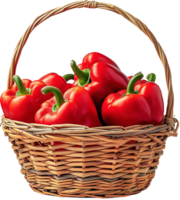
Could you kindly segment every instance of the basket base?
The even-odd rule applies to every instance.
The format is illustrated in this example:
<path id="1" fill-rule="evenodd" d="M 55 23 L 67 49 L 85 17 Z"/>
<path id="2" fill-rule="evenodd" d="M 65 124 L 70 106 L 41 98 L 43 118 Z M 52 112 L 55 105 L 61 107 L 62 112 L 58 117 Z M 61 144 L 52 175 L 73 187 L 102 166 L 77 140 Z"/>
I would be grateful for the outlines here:
<path id="1" fill-rule="evenodd" d="M 21 169 L 21 173 L 25 175 L 25 179 L 28 181 L 30 186 L 32 190 L 41 194 L 62 197 L 76 197 L 80 198 L 80 197 L 84 198 L 86 197 L 101 198 L 124 197 L 131 195 L 137 194 L 144 190 L 148 188 L 151 182 L 155 175 L 155 171 L 150 173 L 144 174 L 146 173 L 136 176 L 135 177 L 136 173 L 133 178 L 119 178 L 108 180 L 110 179 L 101 179 L 93 177 L 84 179 L 76 178 L 71 174 L 59 177 L 52 175 L 44 173 L 40 174 L 40 172 L 36 173 L 35 174 L 35 170 L 29 170 Z"/>

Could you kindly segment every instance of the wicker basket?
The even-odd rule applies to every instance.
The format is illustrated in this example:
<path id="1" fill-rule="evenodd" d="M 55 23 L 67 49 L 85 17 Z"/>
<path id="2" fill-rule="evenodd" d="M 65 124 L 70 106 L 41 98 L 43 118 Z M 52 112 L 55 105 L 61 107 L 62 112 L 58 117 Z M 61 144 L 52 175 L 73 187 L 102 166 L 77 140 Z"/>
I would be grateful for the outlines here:
<path id="1" fill-rule="evenodd" d="M 135 25 L 148 36 L 154 45 L 164 67 L 168 90 L 168 104 L 166 113 L 162 125 L 155 126 L 151 125 L 137 125 L 129 127 L 109 126 L 90 128 L 84 126 L 71 124 L 55 125 L 51 126 L 35 124 L 29 124 L 12 120 L 2 117 L 2 128 L 11 143 L 20 165 L 22 166 L 22 172 L 32 189 L 37 192 L 56 196 L 67 197 L 116 197 L 125 196 L 138 193 L 147 188 L 150 184 L 155 174 L 160 157 L 163 153 L 168 136 L 177 136 L 177 131 L 179 124 L 177 120 L 173 118 L 173 112 L 174 98 L 172 84 L 171 73 L 165 53 L 150 30 L 141 21 L 119 8 L 110 4 L 91 1 L 81 1 L 72 3 L 62 7 L 51 10 L 43 14 L 34 20 L 20 40 L 16 47 L 10 68 L 8 83 L 8 89 L 13 85 L 12 77 L 15 73 L 19 57 L 24 46 L 30 34 L 35 27 L 50 17 L 70 9 L 86 7 L 91 8 L 99 8 L 109 10 L 121 15 Z M 61 141 L 62 145 L 54 145 L 54 141 Z M 139 141 L 137 143 L 128 143 L 133 140 Z M 61 152 L 56 150 L 61 148 Z"/>

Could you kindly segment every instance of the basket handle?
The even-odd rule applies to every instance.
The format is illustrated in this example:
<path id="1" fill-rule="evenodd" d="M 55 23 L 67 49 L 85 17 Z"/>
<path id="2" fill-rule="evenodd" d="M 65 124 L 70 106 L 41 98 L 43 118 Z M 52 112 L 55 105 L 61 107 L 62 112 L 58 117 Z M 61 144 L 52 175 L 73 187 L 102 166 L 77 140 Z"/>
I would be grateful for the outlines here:
<path id="1" fill-rule="evenodd" d="M 10 67 L 8 78 L 8 86 L 7 84 L 8 89 L 11 88 L 11 87 L 13 83 L 12 76 L 15 74 L 18 61 L 21 54 L 23 48 L 30 34 L 33 30 L 33 29 L 44 21 L 52 16 L 56 15 L 68 10 L 76 8 L 80 8 L 84 7 L 91 8 L 98 8 L 108 10 L 116 13 L 121 15 L 132 23 L 136 26 L 143 32 L 147 35 L 154 45 L 158 55 L 164 67 L 166 80 L 168 91 L 168 103 L 166 113 L 166 118 L 173 118 L 174 97 L 172 84 L 172 80 L 170 68 L 165 54 L 161 46 L 156 39 L 152 33 L 147 27 L 147 26 L 138 19 L 133 16 L 120 8 L 116 6 L 107 3 L 103 3 L 92 1 L 88 1 L 84 0 L 86 1 L 80 1 L 71 3 L 64 6 L 53 9 L 41 15 L 34 20 L 34 21 L 28 28 L 24 34 L 19 41 L 15 49 L 14 53 Z"/>

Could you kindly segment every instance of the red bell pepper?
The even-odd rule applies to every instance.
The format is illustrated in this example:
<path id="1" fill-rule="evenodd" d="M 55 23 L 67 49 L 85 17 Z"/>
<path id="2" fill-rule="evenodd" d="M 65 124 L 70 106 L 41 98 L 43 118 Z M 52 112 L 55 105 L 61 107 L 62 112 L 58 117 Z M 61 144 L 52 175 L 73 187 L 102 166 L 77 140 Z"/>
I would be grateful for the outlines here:
<path id="1" fill-rule="evenodd" d="M 12 89 L 10 89 L 4 92 L 1 96 L 1 106 L 4 113 L 5 117 L 15 120 L 21 121 L 29 123 L 34 123 L 34 116 L 37 111 L 42 103 L 53 96 L 50 93 L 46 96 L 45 96 L 41 93 L 41 89 L 47 85 L 44 82 L 40 81 L 33 81 L 33 82 L 29 80 L 26 82 L 26 88 L 24 85 L 22 81 L 19 76 L 15 75 L 14 74 L 13 79 L 15 83 L 12 87 Z"/>
<path id="2" fill-rule="evenodd" d="M 73 79 L 74 79 L 74 75 L 72 74 L 68 74 L 63 76 L 63 77 L 55 73 L 50 73 L 40 78 L 39 80 L 44 81 L 42 82 L 46 83 L 47 86 L 52 86 L 56 87 L 63 93 L 67 90 L 72 87 L 72 84 L 71 83 L 67 83 L 68 80 Z"/>
<path id="3" fill-rule="evenodd" d="M 157 84 L 153 82 L 140 83 L 135 86 L 136 82 L 143 78 L 143 74 L 139 73 L 132 78 L 128 84 L 126 93 L 120 91 L 116 93 L 108 95 L 102 105 L 102 115 L 104 122 L 108 125 L 113 125 L 128 126 L 138 124 L 149 124 L 158 125 L 162 123 L 164 110 L 164 104 L 162 95 L 161 90 Z M 155 78 L 153 74 L 151 74 L 152 78 Z"/>
<path id="4" fill-rule="evenodd" d="M 119 90 L 124 89 L 126 88 L 129 81 L 129 80 L 120 70 L 116 68 L 111 65 L 101 62 L 98 62 L 92 65 L 90 69 L 86 69 L 82 70 L 78 68 L 75 62 L 76 61 L 71 61 L 71 67 L 74 72 L 78 78 L 78 86 L 84 87 L 88 92 L 91 96 L 93 100 L 99 115 L 99 116 L 101 120 L 101 107 L 103 102 L 107 95 L 111 93 L 116 92 Z M 69 98 L 68 97 L 71 92 L 71 88 L 70 90 L 66 91 L 64 95 L 65 98 Z"/>
<path id="5" fill-rule="evenodd" d="M 83 63 L 87 63 L 85 64 L 89 66 L 89 68 L 94 64 L 98 62 L 102 62 L 108 64 L 109 64 L 119 69 L 118 65 L 112 60 L 106 56 L 100 53 L 96 52 L 94 52 L 87 54 L 83 59 Z"/>
<path id="6" fill-rule="evenodd" d="M 144 84 L 148 82 L 155 82 L 156 77 L 155 74 L 152 73 L 146 76 L 147 80 L 138 80 L 135 84 L 135 90 L 137 90 Z M 117 94 L 121 96 L 127 92 L 127 90 L 125 89 L 123 90 L 121 90 L 116 93 Z M 137 141 L 130 141 L 127 143 L 137 143 Z M 129 78 L 130 81 L 133 77 L 134 76 L 132 76 L 127 77 Z"/>
<path id="7" fill-rule="evenodd" d="M 102 53 L 104 52 L 95 51 L 92 51 L 88 52 L 89 53 L 83 55 L 81 58 L 80 63 L 86 63 L 86 64 L 89 69 L 91 65 L 92 67 L 92 65 L 97 62 L 101 62 L 105 63 L 110 64 L 119 69 L 122 70 L 122 69 L 118 62 L 106 54 Z M 82 68 L 81 70 L 83 70 Z"/>
<path id="8" fill-rule="evenodd" d="M 112 65 L 117 68 L 117 69 L 122 70 L 122 69 L 118 62 L 109 56 L 101 52 L 97 51 L 91 51 L 86 54 L 84 54 L 81 58 L 80 63 L 76 65 L 80 68 L 79 69 L 83 70 L 88 68 L 89 69 L 93 64 L 97 62 L 101 62 L 106 63 Z M 74 76 L 74 81 L 75 83 L 78 79 L 78 78 L 75 73 Z"/>
<path id="9" fill-rule="evenodd" d="M 51 99 L 43 103 L 40 108 L 35 115 L 35 122 L 41 124 L 45 124 L 49 125 L 54 124 L 63 124 L 67 123 L 85 125 L 91 127 L 101 126 L 101 124 L 98 118 L 97 112 L 93 102 L 90 96 L 84 88 L 78 87 L 72 88 L 71 93 L 68 99 L 65 101 L 60 90 L 54 87 L 50 86 L 47 86 L 42 89 L 43 94 L 47 94 L 50 92 L 54 94 L 56 98 L 51 98 Z"/>
<path id="10" fill-rule="evenodd" d="M 82 70 L 86 69 L 90 69 L 93 64 L 97 62 L 101 62 L 112 65 L 113 66 L 118 69 L 124 73 L 124 72 L 118 62 L 109 56 L 101 52 L 97 51 L 91 51 L 86 54 L 85 54 L 82 56 L 79 64 L 77 64 L 78 68 Z M 76 74 L 74 74 L 74 84 L 77 85 L 78 78 Z"/>

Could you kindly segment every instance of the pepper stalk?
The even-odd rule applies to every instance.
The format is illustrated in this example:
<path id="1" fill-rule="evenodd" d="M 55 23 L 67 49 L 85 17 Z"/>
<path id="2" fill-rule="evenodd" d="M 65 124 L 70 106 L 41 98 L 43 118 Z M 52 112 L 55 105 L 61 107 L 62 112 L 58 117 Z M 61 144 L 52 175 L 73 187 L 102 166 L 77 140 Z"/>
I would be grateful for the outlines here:
<path id="1" fill-rule="evenodd" d="M 62 77 L 66 80 L 66 82 L 70 80 L 74 80 L 74 75 L 72 74 L 67 74 Z"/>
<path id="2" fill-rule="evenodd" d="M 81 86 L 82 87 L 86 85 L 90 82 L 90 69 L 85 69 L 83 70 L 79 69 L 75 61 L 73 59 L 70 63 L 72 69 L 74 73 L 78 78 L 78 86 Z"/>
<path id="3" fill-rule="evenodd" d="M 155 82 L 156 78 L 156 75 L 153 73 L 151 73 L 147 75 L 146 78 L 148 81 L 149 82 Z"/>
<path id="4" fill-rule="evenodd" d="M 41 92 L 45 95 L 49 93 L 50 91 L 53 95 L 54 94 L 56 100 L 56 104 L 54 105 L 53 106 L 52 111 L 55 112 L 59 109 L 59 108 L 65 101 L 63 97 L 62 93 L 58 88 L 51 86 L 45 86 L 45 87 L 41 89 Z"/>
<path id="5" fill-rule="evenodd" d="M 15 83 L 17 86 L 18 90 L 16 94 L 16 98 L 18 96 L 31 94 L 31 89 L 29 88 L 25 88 L 25 87 L 21 79 L 18 75 L 14 75 L 12 78 Z"/>
<path id="6" fill-rule="evenodd" d="M 122 97 L 128 94 L 138 94 L 139 92 L 138 90 L 134 91 L 134 87 L 137 81 L 139 81 L 141 79 L 146 78 L 148 82 L 155 82 L 157 81 L 155 72 L 149 72 L 149 73 L 145 75 L 144 73 L 139 73 L 133 76 L 130 80 L 127 86 L 127 90 L 125 94 L 122 95 Z"/>

